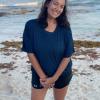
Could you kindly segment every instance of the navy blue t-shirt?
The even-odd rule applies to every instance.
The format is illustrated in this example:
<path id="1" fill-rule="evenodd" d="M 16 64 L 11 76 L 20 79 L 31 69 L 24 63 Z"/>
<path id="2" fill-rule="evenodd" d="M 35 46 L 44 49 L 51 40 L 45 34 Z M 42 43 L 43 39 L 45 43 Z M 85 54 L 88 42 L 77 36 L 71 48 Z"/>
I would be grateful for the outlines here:
<path id="1" fill-rule="evenodd" d="M 22 51 L 24 51 L 28 53 L 33 53 L 35 54 L 38 61 L 46 75 L 51 76 L 54 74 L 59 66 L 60 62 L 61 62 L 62 58 L 67 57 L 69 57 L 75 52 L 74 47 L 73 41 L 72 32 L 70 28 L 70 27 L 65 28 L 58 25 L 57 25 L 56 29 L 52 32 L 46 31 L 37 21 L 37 19 L 33 19 L 28 21 L 27 20 L 23 34 L 23 38 Z M 66 69 L 64 71 L 70 72 L 72 67 L 72 60 L 70 60 L 70 61 L 66 67 Z M 31 65 L 32 69 L 33 70 L 34 70 L 32 66 Z"/>

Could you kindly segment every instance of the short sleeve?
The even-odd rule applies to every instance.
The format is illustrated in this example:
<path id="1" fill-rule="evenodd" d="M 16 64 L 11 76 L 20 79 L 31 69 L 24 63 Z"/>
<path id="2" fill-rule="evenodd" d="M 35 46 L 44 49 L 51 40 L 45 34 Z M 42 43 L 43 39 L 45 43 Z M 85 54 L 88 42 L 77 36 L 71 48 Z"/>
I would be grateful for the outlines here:
<path id="1" fill-rule="evenodd" d="M 22 47 L 21 50 L 28 53 L 33 53 L 34 51 L 34 49 L 32 39 L 30 28 L 30 22 L 28 22 L 30 21 L 26 22 L 24 30 L 23 35 Z"/>
<path id="2" fill-rule="evenodd" d="M 71 57 L 72 55 L 75 51 L 74 47 L 74 43 L 72 35 L 72 32 L 70 26 L 67 28 L 66 27 L 64 34 L 65 32 L 64 36 L 65 34 L 64 38 L 65 42 L 65 46 L 64 55 L 63 57 Z"/>

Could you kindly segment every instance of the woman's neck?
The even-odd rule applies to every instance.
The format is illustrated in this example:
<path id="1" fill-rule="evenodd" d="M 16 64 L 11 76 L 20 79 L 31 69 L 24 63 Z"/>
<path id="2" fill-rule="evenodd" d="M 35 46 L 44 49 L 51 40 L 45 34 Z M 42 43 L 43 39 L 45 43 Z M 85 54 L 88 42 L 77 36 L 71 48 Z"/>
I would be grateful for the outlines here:
<path id="1" fill-rule="evenodd" d="M 51 25 L 57 24 L 56 19 L 49 17 L 47 18 L 47 22 L 50 26 Z"/>

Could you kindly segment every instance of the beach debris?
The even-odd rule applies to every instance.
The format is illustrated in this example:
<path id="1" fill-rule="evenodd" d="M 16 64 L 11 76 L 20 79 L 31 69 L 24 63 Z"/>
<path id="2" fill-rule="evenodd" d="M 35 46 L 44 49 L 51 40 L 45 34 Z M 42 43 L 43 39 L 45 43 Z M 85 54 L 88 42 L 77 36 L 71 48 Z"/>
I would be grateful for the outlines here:
<path id="1" fill-rule="evenodd" d="M 93 60 L 95 60 L 99 58 L 100 58 L 100 54 L 96 51 L 95 50 L 94 48 L 86 48 L 88 49 L 84 48 L 80 48 L 80 49 L 77 48 L 75 49 L 76 51 L 72 57 L 73 59 L 77 59 L 82 60 L 86 59 L 93 62 Z"/>
<path id="2" fill-rule="evenodd" d="M 2 69 L 6 68 L 11 69 L 14 63 L 15 62 L 12 62 L 8 63 L 0 63 L 0 69 Z"/>
<path id="3" fill-rule="evenodd" d="M 12 8 L 14 9 L 9 9 L 6 11 L 0 12 L 0 17 L 11 15 L 20 15 L 29 13 L 34 12 L 35 12 L 35 9 L 33 8 L 29 9 L 23 8 Z"/>
<path id="4" fill-rule="evenodd" d="M 96 47 L 100 47 L 100 42 L 86 41 L 75 40 L 74 42 L 75 46 L 75 49 L 76 53 L 75 51 L 74 55 L 85 54 L 87 53 L 85 52 L 91 52 L 92 49 L 88 50 L 90 51 L 86 50 L 85 51 L 79 48 L 83 47 L 90 48 Z M 6 47 L 0 48 L 0 51 L 7 51 L 10 47 L 15 48 L 17 48 L 17 50 L 21 49 L 22 41 L 5 41 L 1 43 L 0 44 L 1 44 L 5 46 Z"/>
<path id="5" fill-rule="evenodd" d="M 83 75 L 91 75 L 91 73 L 87 72 L 81 72 L 78 74 Z"/>
<path id="6" fill-rule="evenodd" d="M 4 12 L 0 12 L 0 17 L 8 15 L 10 13 Z"/>
<path id="7" fill-rule="evenodd" d="M 30 63 L 29 59 L 28 61 L 27 59 L 26 63 Z"/>
<path id="8" fill-rule="evenodd" d="M 72 72 L 75 76 L 78 72 L 78 69 L 77 68 L 73 68 L 72 71 Z"/>
<path id="9" fill-rule="evenodd" d="M 95 70 L 99 70 L 100 72 L 100 65 L 96 64 L 94 65 L 90 65 L 89 67 L 94 69 Z"/>
<path id="10" fill-rule="evenodd" d="M 6 51 L 8 52 L 9 50 L 12 51 L 16 51 L 20 50 L 21 46 L 21 42 L 19 41 L 3 41 L 5 42 L 0 43 L 6 47 L 0 48 L 0 52 L 1 51 L 7 52 Z M 15 48 L 17 49 L 14 49 Z"/>
<path id="11" fill-rule="evenodd" d="M 87 48 L 100 47 L 100 42 L 90 41 L 86 41 L 76 40 L 74 41 L 75 47 L 79 48 L 83 47 Z"/>
<path id="12" fill-rule="evenodd" d="M 9 56 L 11 55 L 11 52 L 3 52 L 4 55 Z"/>

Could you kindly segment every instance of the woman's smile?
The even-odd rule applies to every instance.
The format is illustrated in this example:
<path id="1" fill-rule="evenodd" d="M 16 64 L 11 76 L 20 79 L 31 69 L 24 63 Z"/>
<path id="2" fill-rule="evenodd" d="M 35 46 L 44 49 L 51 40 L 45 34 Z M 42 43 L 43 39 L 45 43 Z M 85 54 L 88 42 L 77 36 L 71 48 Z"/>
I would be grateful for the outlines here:
<path id="1" fill-rule="evenodd" d="M 57 16 L 58 14 L 59 16 L 60 12 L 56 10 L 52 10 L 52 13 Z"/>

